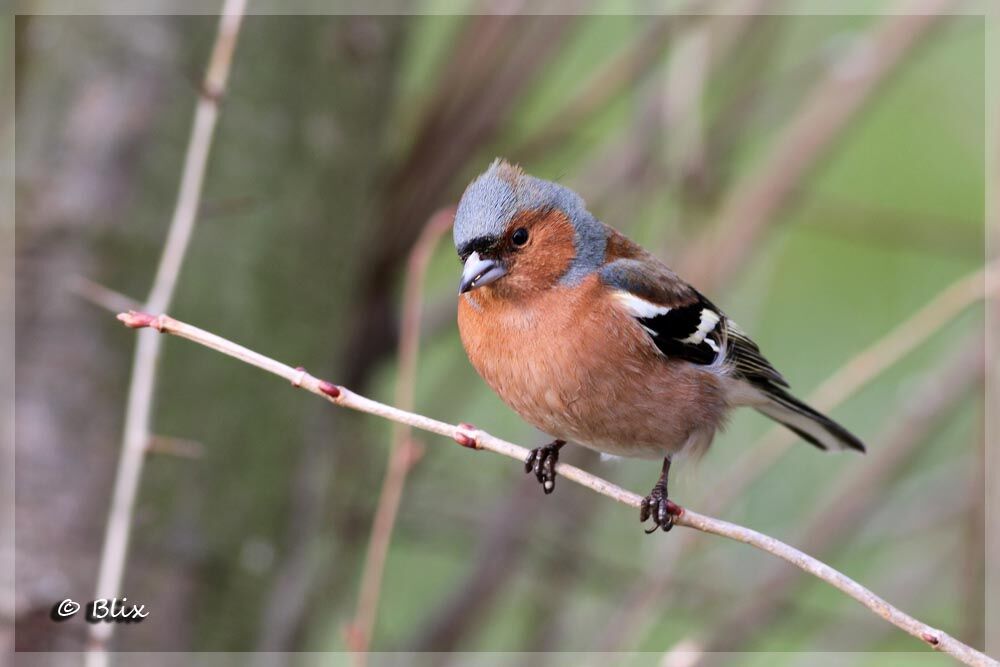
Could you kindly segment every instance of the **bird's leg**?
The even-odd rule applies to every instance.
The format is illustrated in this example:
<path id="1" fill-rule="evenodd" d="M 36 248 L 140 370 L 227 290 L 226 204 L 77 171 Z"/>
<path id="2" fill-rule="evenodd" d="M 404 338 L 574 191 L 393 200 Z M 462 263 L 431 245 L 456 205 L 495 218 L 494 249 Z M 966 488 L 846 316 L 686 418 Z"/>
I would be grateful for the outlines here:
<path id="1" fill-rule="evenodd" d="M 555 466 L 558 460 L 559 451 L 566 443 L 562 440 L 556 440 L 544 446 L 532 449 L 525 462 L 525 473 L 534 473 L 538 481 L 542 486 L 545 494 L 553 493 L 556 475 Z"/>
<path id="2" fill-rule="evenodd" d="M 654 486 L 650 494 L 642 500 L 640 508 L 640 522 L 645 522 L 648 518 L 652 517 L 654 524 L 650 529 L 646 530 L 647 534 L 654 532 L 657 528 L 661 528 L 665 533 L 672 528 L 675 514 L 679 513 L 680 509 L 676 504 L 669 500 L 667 488 L 671 459 L 666 457 L 663 463 L 661 475 L 658 481 Z"/>

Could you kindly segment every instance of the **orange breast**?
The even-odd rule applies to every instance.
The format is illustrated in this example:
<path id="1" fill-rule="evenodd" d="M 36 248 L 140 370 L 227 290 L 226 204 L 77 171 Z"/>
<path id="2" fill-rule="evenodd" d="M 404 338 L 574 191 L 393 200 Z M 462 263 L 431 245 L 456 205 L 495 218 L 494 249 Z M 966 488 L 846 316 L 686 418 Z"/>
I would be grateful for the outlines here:
<path id="1" fill-rule="evenodd" d="M 726 409 L 719 378 L 690 364 L 672 362 L 661 355 L 638 323 L 611 300 L 595 275 L 573 288 L 558 286 L 534 294 L 530 299 L 513 300 L 499 297 L 487 287 L 460 296 L 458 322 L 463 345 L 475 369 L 499 396 L 526 421 L 556 438 L 569 440 L 598 450 L 625 456 L 657 457 L 680 450 L 693 435 L 717 428 Z"/>

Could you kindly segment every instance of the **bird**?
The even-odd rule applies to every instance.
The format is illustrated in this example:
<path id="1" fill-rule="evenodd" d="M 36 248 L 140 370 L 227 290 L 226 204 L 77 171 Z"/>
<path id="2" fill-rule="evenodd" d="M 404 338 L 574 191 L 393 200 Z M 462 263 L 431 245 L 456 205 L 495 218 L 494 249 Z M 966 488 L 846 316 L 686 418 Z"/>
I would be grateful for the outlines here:
<path id="1" fill-rule="evenodd" d="M 582 198 L 567 186 L 528 175 L 521 167 L 499 158 L 467 186 L 457 206 L 453 228 L 454 243 L 462 267 L 456 319 L 462 344 L 473 367 L 498 396 L 524 420 L 552 438 L 551 443 L 532 449 L 525 462 L 525 471 L 534 474 L 546 494 L 554 491 L 559 452 L 568 441 L 613 456 L 663 460 L 659 478 L 640 506 L 640 522 L 653 521 L 647 532 L 670 530 L 679 507 L 668 498 L 668 476 L 673 458 L 702 456 L 735 407 L 750 407 L 784 426 L 818 449 L 866 451 L 863 442 L 836 422 L 791 395 L 787 381 L 762 354 L 757 344 L 724 312 L 652 254 L 589 212 Z"/>

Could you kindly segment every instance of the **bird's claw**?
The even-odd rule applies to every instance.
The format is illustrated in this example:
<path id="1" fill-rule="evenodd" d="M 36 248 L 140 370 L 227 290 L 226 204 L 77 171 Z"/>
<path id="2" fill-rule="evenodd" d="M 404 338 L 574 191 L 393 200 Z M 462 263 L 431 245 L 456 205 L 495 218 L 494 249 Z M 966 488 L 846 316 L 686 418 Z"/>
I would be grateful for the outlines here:
<path id="1" fill-rule="evenodd" d="M 653 519 L 653 526 L 645 531 L 648 535 L 660 528 L 664 532 L 670 531 L 674 524 L 674 517 L 680 512 L 680 508 L 668 498 L 665 488 L 659 484 L 641 501 L 640 510 L 640 522 L 644 522 L 651 518 Z"/>
<path id="2" fill-rule="evenodd" d="M 529 474 L 533 472 L 542 487 L 545 494 L 553 493 L 556 475 L 555 466 L 558 461 L 559 451 L 563 443 L 559 440 L 547 445 L 532 449 L 525 461 L 525 472 Z"/>

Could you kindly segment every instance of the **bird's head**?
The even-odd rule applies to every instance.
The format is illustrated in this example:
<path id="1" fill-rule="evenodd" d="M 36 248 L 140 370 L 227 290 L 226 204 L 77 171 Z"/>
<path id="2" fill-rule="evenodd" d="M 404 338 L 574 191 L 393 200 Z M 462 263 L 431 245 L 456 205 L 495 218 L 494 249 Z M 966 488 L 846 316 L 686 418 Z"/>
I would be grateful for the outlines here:
<path id="1" fill-rule="evenodd" d="M 586 210 L 583 200 L 571 190 L 561 185 L 527 175 L 518 167 L 498 159 L 468 186 L 459 202 L 454 225 L 454 240 L 457 252 L 464 265 L 459 292 L 464 293 L 489 286 L 489 291 L 499 296 L 510 297 L 522 296 L 561 284 L 574 284 L 599 267 L 603 261 L 607 234 L 603 225 Z"/>

